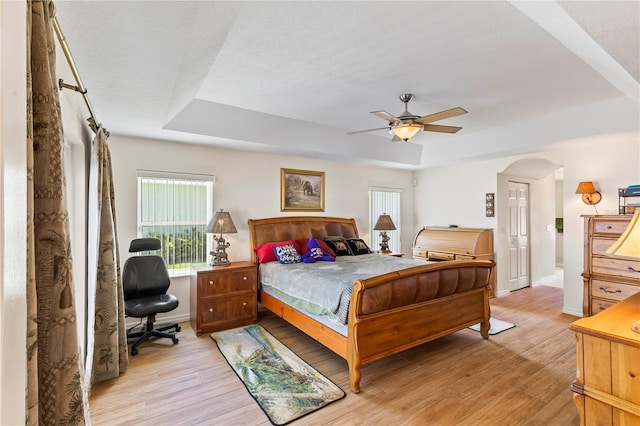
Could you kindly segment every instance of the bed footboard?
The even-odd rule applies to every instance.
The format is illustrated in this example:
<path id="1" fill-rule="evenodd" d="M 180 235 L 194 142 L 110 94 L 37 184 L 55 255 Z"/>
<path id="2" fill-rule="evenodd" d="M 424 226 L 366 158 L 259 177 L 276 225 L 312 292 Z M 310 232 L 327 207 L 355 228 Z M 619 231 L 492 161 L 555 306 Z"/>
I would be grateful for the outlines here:
<path id="1" fill-rule="evenodd" d="M 360 391 L 361 366 L 481 322 L 481 337 L 488 338 L 490 313 L 489 300 L 490 291 L 489 278 L 495 262 L 488 260 L 463 261 L 441 262 L 414 267 L 358 281 L 354 284 L 348 317 L 347 360 L 349 366 L 350 388 L 356 393 Z"/>

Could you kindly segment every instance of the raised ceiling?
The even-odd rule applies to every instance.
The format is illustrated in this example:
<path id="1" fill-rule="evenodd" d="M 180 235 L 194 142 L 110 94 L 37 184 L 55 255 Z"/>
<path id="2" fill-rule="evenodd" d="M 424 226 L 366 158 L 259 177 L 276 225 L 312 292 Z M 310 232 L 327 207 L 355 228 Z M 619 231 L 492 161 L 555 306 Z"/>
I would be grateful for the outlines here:
<path id="1" fill-rule="evenodd" d="M 410 170 L 546 149 L 552 144 L 586 136 L 640 129 L 640 1 L 560 2 L 312 1 L 61 1 L 56 2 L 57 16 L 99 121 L 113 134 L 380 165 Z M 418 116 L 460 106 L 470 113 L 436 123 L 464 127 L 458 134 L 421 133 L 406 143 L 392 143 L 386 130 L 349 136 L 345 132 L 386 125 L 369 111 L 384 110 L 397 116 L 404 108 L 398 97 L 402 93 L 416 94 L 408 109 Z"/>

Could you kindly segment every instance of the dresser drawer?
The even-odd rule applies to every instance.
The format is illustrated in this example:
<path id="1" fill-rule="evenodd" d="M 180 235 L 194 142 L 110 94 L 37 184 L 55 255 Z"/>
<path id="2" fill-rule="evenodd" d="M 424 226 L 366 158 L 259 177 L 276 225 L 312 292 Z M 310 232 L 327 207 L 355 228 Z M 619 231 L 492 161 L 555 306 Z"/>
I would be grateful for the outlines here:
<path id="1" fill-rule="evenodd" d="M 445 261 L 450 260 L 455 260 L 455 255 L 452 253 L 445 253 L 432 251 L 428 251 L 428 259 L 431 260 L 441 260 Z"/>
<path id="2" fill-rule="evenodd" d="M 615 301 L 607 300 L 596 298 L 592 298 L 591 301 L 591 315 L 594 315 L 605 310 L 606 309 L 616 304 L 616 302 Z"/>
<path id="3" fill-rule="evenodd" d="M 623 233 L 630 221 L 606 220 L 594 220 L 593 225 L 593 234 L 614 234 L 618 235 Z"/>
<path id="4" fill-rule="evenodd" d="M 636 286 L 622 283 L 605 281 L 596 279 L 592 279 L 592 295 L 597 298 L 605 299 L 609 299 L 617 301 L 623 300 L 632 295 L 640 291 L 640 285 Z"/>
<path id="5" fill-rule="evenodd" d="M 613 258 L 609 257 L 594 257 L 592 260 L 592 273 L 604 274 L 621 277 L 635 278 L 639 280 L 640 284 L 640 261 Z"/>
<path id="6" fill-rule="evenodd" d="M 591 250 L 593 255 L 598 255 L 607 256 L 606 250 L 610 248 L 617 239 L 614 237 L 609 238 L 593 238 L 591 242 Z"/>
<path id="7" fill-rule="evenodd" d="M 413 257 L 416 258 L 421 258 L 426 259 L 427 257 L 427 250 L 421 249 L 415 249 L 414 247 L 413 252 Z"/>
<path id="8" fill-rule="evenodd" d="M 202 274 L 198 277 L 199 285 L 199 297 L 204 298 L 217 295 L 233 293 L 243 291 L 250 291 L 254 288 L 257 278 L 255 268 L 249 269 L 237 269 L 232 271 L 221 273 L 219 272 L 206 274 Z"/>
<path id="9" fill-rule="evenodd" d="M 473 256 L 467 255 L 463 255 L 457 254 L 455 256 L 455 260 L 473 260 L 476 258 Z"/>

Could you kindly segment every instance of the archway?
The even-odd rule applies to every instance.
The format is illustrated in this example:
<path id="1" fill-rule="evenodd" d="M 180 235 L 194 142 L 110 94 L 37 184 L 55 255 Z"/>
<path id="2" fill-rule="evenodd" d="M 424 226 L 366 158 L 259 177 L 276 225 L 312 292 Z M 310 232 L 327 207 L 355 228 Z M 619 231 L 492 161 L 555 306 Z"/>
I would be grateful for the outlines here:
<path id="1" fill-rule="evenodd" d="M 496 235 L 497 288 L 495 292 L 496 296 L 502 296 L 509 293 L 510 269 L 509 237 L 510 239 L 509 182 L 517 182 L 527 184 L 529 189 L 529 198 L 527 216 L 527 222 L 529 237 L 528 245 L 529 285 L 543 281 L 546 276 L 555 276 L 556 262 L 555 250 L 556 186 L 556 171 L 563 168 L 545 159 L 533 158 L 518 160 L 507 166 L 502 172 L 497 174 L 496 213 L 497 224 Z"/>

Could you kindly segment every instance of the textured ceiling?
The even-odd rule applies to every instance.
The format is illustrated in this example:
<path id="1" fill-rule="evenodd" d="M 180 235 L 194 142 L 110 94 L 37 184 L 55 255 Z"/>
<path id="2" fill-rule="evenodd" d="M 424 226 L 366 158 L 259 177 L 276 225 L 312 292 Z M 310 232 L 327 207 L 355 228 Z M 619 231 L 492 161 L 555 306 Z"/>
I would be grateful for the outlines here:
<path id="1" fill-rule="evenodd" d="M 61 1 L 56 2 L 59 20 L 97 116 L 110 133 L 206 144 L 215 146 L 375 164 L 410 169 L 438 166 L 490 157 L 535 151 L 563 141 L 590 135 L 639 129 L 640 3 L 635 1 L 575 2 L 507 2 L 259 1 L 255 2 L 223 1 Z M 408 143 L 392 143 L 386 130 L 349 136 L 346 131 L 382 127 L 387 123 L 369 113 L 380 109 L 398 116 L 404 108 L 398 97 L 402 93 L 416 94 L 408 109 L 420 116 L 459 106 L 470 113 L 436 123 L 464 127 L 458 134 L 420 133 Z"/>

